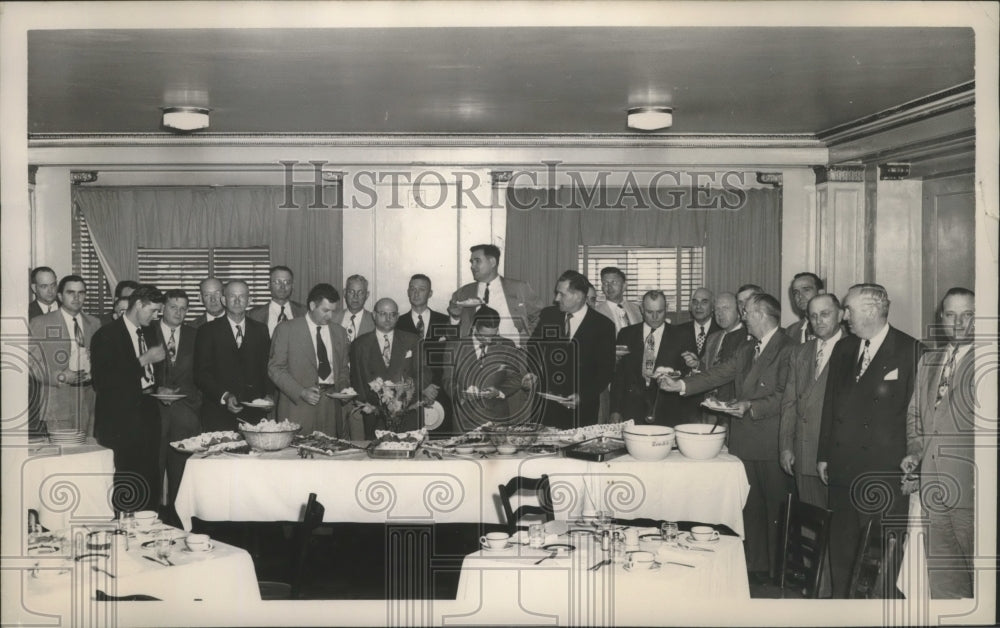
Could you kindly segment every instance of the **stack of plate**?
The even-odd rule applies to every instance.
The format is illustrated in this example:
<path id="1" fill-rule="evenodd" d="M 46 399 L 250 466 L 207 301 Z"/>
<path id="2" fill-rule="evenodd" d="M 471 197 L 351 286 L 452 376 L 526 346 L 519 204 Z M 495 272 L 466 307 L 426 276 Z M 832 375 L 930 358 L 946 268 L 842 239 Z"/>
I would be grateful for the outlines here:
<path id="1" fill-rule="evenodd" d="M 85 444 L 87 435 L 77 430 L 66 429 L 64 430 L 49 430 L 50 439 L 52 444 L 61 445 Z"/>

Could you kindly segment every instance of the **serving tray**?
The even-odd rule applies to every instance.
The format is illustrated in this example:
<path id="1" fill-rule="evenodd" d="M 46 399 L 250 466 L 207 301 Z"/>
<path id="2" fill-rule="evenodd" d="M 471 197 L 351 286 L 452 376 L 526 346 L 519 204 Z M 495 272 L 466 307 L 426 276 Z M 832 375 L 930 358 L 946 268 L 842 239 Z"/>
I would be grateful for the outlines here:
<path id="1" fill-rule="evenodd" d="M 624 441 L 616 438 L 605 436 L 590 439 L 562 448 L 561 456 L 597 462 L 601 462 L 621 456 L 627 452 Z"/>
<path id="2" fill-rule="evenodd" d="M 381 459 L 411 459 L 415 457 L 419 448 L 409 449 L 378 449 L 374 447 L 370 447 L 366 450 L 370 458 Z"/>

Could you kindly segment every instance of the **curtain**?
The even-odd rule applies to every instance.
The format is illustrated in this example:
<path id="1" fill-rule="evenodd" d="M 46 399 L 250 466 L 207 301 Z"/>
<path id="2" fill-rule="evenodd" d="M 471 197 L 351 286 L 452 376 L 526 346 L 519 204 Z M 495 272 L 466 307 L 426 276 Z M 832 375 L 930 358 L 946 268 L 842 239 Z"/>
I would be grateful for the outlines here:
<path id="1" fill-rule="evenodd" d="M 705 195 L 699 196 L 689 188 L 659 190 L 657 199 L 650 198 L 646 189 L 608 188 L 585 197 L 578 188 L 541 189 L 507 188 L 506 270 L 510 276 L 529 281 L 540 294 L 552 289 L 556 279 L 565 269 L 578 269 L 578 245 L 610 244 L 639 247 L 705 246 L 705 285 L 716 292 L 735 291 L 742 283 L 756 283 L 780 300 L 781 191 L 773 189 L 742 189 L 738 196 L 731 191 L 726 199 L 735 209 L 705 209 L 704 205 L 712 201 Z"/>
<path id="2" fill-rule="evenodd" d="M 287 188 L 277 187 L 258 187 L 183 188 L 177 187 L 90 187 L 74 189 L 74 200 L 83 212 L 96 245 L 100 248 L 108 266 L 105 273 L 118 279 L 138 277 L 137 248 L 197 248 L 269 246 L 272 264 L 288 265 L 296 275 L 293 298 L 302 302 L 312 286 L 320 282 L 342 285 L 342 262 L 343 222 L 340 207 L 308 208 L 313 201 L 313 187 L 295 187 L 291 189 L 294 208 L 285 209 Z M 332 191 L 327 198 L 336 198 Z"/>

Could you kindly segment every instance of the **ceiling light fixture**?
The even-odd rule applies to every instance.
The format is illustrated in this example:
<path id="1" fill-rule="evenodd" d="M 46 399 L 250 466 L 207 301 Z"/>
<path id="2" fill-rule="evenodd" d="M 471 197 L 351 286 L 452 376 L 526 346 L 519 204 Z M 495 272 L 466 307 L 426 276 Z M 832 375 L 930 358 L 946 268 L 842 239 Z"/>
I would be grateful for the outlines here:
<path id="1" fill-rule="evenodd" d="M 661 106 L 645 106 L 629 108 L 627 114 L 627 120 L 628 128 L 636 130 L 647 131 L 654 131 L 668 128 L 672 126 L 673 118 L 673 108 Z"/>
<path id="2" fill-rule="evenodd" d="M 179 107 L 166 107 L 162 108 L 162 126 L 170 130 L 182 132 L 191 132 L 209 127 L 209 115 L 210 109 L 202 107 L 184 106 Z"/>

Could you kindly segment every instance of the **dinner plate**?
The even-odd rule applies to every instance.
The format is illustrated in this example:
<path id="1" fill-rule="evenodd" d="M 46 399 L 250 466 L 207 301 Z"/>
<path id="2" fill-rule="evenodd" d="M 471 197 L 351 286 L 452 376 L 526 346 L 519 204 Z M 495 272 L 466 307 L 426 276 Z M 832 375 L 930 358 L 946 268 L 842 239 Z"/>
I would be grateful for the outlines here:
<path id="1" fill-rule="evenodd" d="M 481 544 L 481 550 L 486 553 L 497 553 L 502 552 L 508 550 L 512 548 L 514 544 L 508 541 L 506 545 L 502 548 L 492 548 Z"/>
<path id="2" fill-rule="evenodd" d="M 715 401 L 710 399 L 706 399 L 700 404 L 704 407 L 710 410 L 716 411 L 720 411 L 724 412 L 733 410 L 732 406 L 726 403 Z"/>
<path id="3" fill-rule="evenodd" d="M 557 555 L 565 555 L 571 553 L 576 550 L 576 546 L 568 543 L 556 543 L 552 544 L 543 545 L 541 549 L 550 552 L 557 552 Z"/>
<path id="4" fill-rule="evenodd" d="M 271 408 L 275 405 L 273 401 L 257 402 L 246 401 L 244 402 L 240 402 L 240 405 L 246 407 L 262 409 L 267 409 Z"/>
<path id="5" fill-rule="evenodd" d="M 141 547 L 145 548 L 149 548 L 154 546 L 156 544 L 157 540 L 149 540 L 151 541 L 142 542 Z M 172 545 L 176 544 L 176 540 L 174 539 L 170 539 L 170 544 Z"/>
<path id="6" fill-rule="evenodd" d="M 327 397 L 335 399 L 351 399 L 357 397 L 357 393 L 328 392 L 326 394 Z"/>
<path id="7" fill-rule="evenodd" d="M 647 568 L 634 568 L 630 567 L 630 565 L 626 563 L 624 566 L 625 571 L 631 572 L 634 571 L 638 572 L 649 571 L 658 571 L 661 567 L 661 563 L 654 561 L 651 567 Z"/>
<path id="8" fill-rule="evenodd" d="M 456 301 L 455 304 L 464 307 L 473 307 L 478 306 L 483 304 L 482 299 L 478 298 L 463 299 L 465 300 Z"/>
<path id="9" fill-rule="evenodd" d="M 170 394 L 162 393 L 164 394 L 155 393 L 150 395 L 150 396 L 163 401 L 175 401 L 186 397 L 186 394 Z"/>
<path id="10" fill-rule="evenodd" d="M 549 400 L 556 402 L 566 402 L 570 400 L 570 397 L 566 397 L 554 394 L 542 392 L 539 392 L 538 395 L 543 398 Z"/>
<path id="11" fill-rule="evenodd" d="M 697 540 L 688 532 L 687 535 L 681 538 L 687 542 L 699 544 L 710 544 L 719 542 L 720 539 L 718 537 L 705 541 Z"/>
<path id="12" fill-rule="evenodd" d="M 653 540 L 663 540 L 661 533 L 646 533 L 648 534 L 643 534 L 638 537 L 638 541 L 648 540 L 646 541 Z"/>

